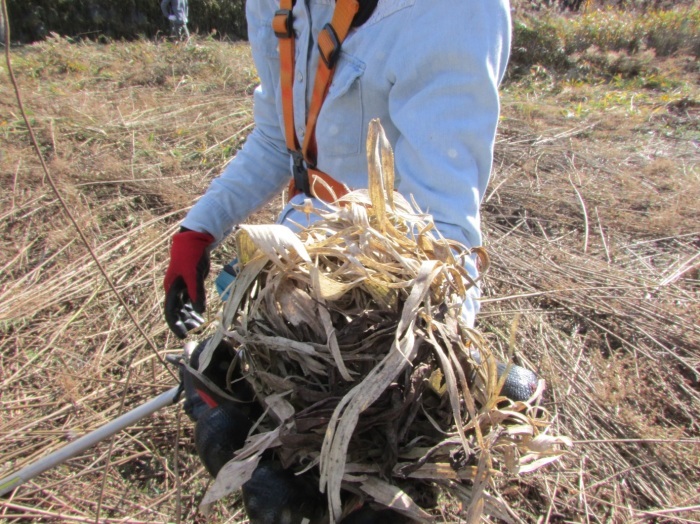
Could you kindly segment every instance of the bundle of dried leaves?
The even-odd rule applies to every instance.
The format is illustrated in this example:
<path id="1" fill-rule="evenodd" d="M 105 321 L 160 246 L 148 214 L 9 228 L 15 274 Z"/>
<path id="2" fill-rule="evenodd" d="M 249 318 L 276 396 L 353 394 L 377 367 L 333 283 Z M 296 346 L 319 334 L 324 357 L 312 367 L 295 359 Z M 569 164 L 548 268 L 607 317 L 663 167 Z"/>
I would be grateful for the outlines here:
<path id="1" fill-rule="evenodd" d="M 378 120 L 371 123 L 368 136 L 369 190 L 350 193 L 325 210 L 313 209 L 309 201 L 304 209 L 321 217 L 298 234 L 282 225 L 243 226 L 237 237 L 239 271 L 224 309 L 221 324 L 202 357 L 201 370 L 206 367 L 213 350 L 224 337 L 235 342 L 246 377 L 268 410 L 243 449 L 223 468 L 202 502 L 204 508 L 240 487 L 250 477 L 264 451 L 273 448 L 286 468 L 317 471 L 320 490 L 327 494 L 330 522 L 338 521 L 345 512 L 341 490 L 378 502 L 418 521 L 431 521 L 431 515 L 417 501 L 425 485 L 460 486 L 454 491 L 464 500 L 467 521 L 477 521 L 483 512 L 503 516 L 507 511 L 488 493 L 494 475 L 530 472 L 560 457 L 567 438 L 547 435 L 549 415 L 538 403 L 545 385 L 543 381 L 528 401 L 515 403 L 500 394 L 504 378 L 499 379 L 495 358 L 478 332 L 467 326 L 461 318 L 462 305 L 474 283 L 464 268 L 464 257 L 476 255 L 485 269 L 487 255 L 439 237 L 429 215 L 423 214 L 394 191 L 393 154 Z"/>

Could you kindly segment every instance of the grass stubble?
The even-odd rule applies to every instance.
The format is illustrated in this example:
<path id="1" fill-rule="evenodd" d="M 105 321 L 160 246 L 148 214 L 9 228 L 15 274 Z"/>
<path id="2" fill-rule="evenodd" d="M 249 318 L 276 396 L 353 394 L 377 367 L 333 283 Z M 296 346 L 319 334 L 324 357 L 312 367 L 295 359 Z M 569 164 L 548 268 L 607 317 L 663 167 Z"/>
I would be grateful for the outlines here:
<path id="1" fill-rule="evenodd" d="M 496 351 L 533 370 L 548 382 L 543 404 L 554 416 L 554 431 L 574 439 L 572 455 L 532 474 L 495 478 L 489 492 L 509 506 L 512 521 L 692 522 L 700 520 L 699 350 L 700 175 L 698 171 L 698 75 L 681 55 L 653 58 L 634 76 L 595 77 L 585 66 L 603 52 L 595 49 L 579 59 L 581 75 L 572 78 L 537 66 L 505 83 L 494 175 L 484 202 L 485 244 L 493 264 L 486 276 L 479 328 Z M 167 259 L 168 240 L 186 210 L 239 147 L 252 124 L 251 93 L 257 81 L 246 44 L 195 38 L 187 45 L 148 41 L 99 45 L 57 38 L 13 50 L 13 64 L 30 118 L 51 173 L 95 251 L 141 325 L 164 354 L 181 352 L 181 343 L 169 334 L 162 319 L 162 276 Z M 2 179 L 0 255 L 0 434 L 2 441 L 0 474 L 6 475 L 110 420 L 119 410 L 129 361 L 132 376 L 123 409 L 130 409 L 174 384 L 127 317 L 65 216 L 43 175 L 19 113 L 3 66 L 0 87 L 0 175 Z M 204 521 L 196 510 L 210 481 L 193 452 L 191 424 L 184 420 L 178 432 L 176 408 L 169 407 L 115 437 L 99 517 L 96 513 L 109 445 L 104 443 L 31 481 L 0 504 L 2 521 L 125 522 Z M 235 494 L 214 506 L 209 522 L 236 522 L 245 518 Z M 458 521 L 461 509 L 458 497 L 445 496 L 437 518 Z M 280 199 L 251 218 L 251 223 L 270 223 L 280 205 Z M 216 250 L 213 268 L 232 257 L 232 241 Z M 210 288 L 211 318 L 221 306 Z"/>

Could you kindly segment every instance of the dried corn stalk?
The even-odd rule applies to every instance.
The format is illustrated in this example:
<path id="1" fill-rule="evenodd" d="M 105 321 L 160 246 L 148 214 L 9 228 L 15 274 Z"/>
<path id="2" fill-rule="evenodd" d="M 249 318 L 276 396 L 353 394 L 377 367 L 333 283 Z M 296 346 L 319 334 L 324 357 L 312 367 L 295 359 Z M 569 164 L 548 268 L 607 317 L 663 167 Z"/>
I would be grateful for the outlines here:
<path id="1" fill-rule="evenodd" d="M 268 409 L 256 435 L 222 470 L 204 498 L 203 508 L 240 487 L 250 476 L 265 449 L 275 448 L 284 465 L 298 471 L 318 469 L 319 487 L 328 496 L 330 522 L 339 521 L 344 511 L 340 494 L 344 488 L 374 500 L 421 522 L 432 518 L 410 495 L 429 483 L 464 485 L 457 491 L 467 504 L 467 520 L 475 523 L 484 511 L 507 519 L 507 513 L 486 492 L 495 474 L 529 472 L 560 457 L 566 438 L 547 436 L 547 414 L 538 404 L 543 384 L 528 402 L 514 403 L 500 396 L 495 361 L 479 333 L 463 324 L 460 307 L 473 283 L 463 266 L 463 258 L 475 252 L 485 267 L 488 261 L 482 249 L 470 250 L 438 236 L 430 216 L 420 213 L 399 194 L 387 189 L 394 187 L 393 154 L 378 120 L 370 123 L 368 140 L 369 190 L 352 192 L 331 206 L 331 211 L 305 210 L 318 213 L 322 218 L 297 235 L 283 225 L 243 226 L 236 239 L 240 269 L 223 312 L 221 324 L 208 347 L 214 348 L 224 336 L 238 343 L 247 378 Z M 480 366 L 472 358 L 471 351 L 481 352 Z M 206 368 L 211 349 L 201 356 Z"/>

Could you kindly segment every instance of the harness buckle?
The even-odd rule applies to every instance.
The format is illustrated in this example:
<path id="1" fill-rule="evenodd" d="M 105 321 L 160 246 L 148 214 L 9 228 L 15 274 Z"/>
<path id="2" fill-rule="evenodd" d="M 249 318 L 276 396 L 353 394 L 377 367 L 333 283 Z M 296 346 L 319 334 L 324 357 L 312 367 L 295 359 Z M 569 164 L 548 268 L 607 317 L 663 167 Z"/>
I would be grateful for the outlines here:
<path id="1" fill-rule="evenodd" d="M 293 161 L 293 176 L 295 188 L 310 197 L 312 197 L 309 180 L 309 175 L 302 153 L 298 151 L 290 151 Z"/>
<path id="2" fill-rule="evenodd" d="M 292 38 L 293 34 L 293 18 L 292 11 L 287 9 L 280 9 L 275 12 L 272 25 L 275 35 L 279 38 Z"/>
<path id="3" fill-rule="evenodd" d="M 324 62 L 328 69 L 333 69 L 340 54 L 341 47 L 341 43 L 335 30 L 331 24 L 327 23 L 320 32 L 318 39 L 318 48 L 320 52 L 320 57 Z M 329 45 L 331 49 L 327 49 Z"/>

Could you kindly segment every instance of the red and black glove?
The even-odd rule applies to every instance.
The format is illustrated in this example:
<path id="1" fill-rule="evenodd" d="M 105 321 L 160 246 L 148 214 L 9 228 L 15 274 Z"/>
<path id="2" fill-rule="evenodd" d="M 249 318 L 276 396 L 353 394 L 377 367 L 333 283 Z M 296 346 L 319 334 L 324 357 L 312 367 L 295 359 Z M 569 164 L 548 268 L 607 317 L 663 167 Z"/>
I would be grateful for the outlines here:
<path id="1" fill-rule="evenodd" d="M 214 237 L 207 233 L 202 233 L 189 230 L 183 227 L 180 232 L 174 235 L 171 248 L 169 265 L 164 280 L 164 286 L 166 294 L 165 303 L 165 319 L 172 332 L 181 339 L 186 338 L 187 332 L 201 325 L 204 320 L 200 314 L 204 313 L 206 305 L 204 281 L 210 269 L 209 247 L 214 241 Z"/>

